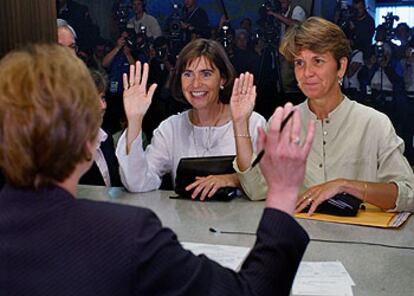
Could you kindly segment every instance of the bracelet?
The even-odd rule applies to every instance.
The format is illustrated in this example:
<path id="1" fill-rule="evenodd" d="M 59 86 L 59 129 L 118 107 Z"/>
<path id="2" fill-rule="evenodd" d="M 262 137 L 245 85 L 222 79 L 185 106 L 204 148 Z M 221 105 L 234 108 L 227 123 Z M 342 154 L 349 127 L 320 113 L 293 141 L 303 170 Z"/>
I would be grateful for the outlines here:
<path id="1" fill-rule="evenodd" d="M 250 138 L 252 137 L 248 134 L 236 134 L 233 136 L 237 137 Z"/>

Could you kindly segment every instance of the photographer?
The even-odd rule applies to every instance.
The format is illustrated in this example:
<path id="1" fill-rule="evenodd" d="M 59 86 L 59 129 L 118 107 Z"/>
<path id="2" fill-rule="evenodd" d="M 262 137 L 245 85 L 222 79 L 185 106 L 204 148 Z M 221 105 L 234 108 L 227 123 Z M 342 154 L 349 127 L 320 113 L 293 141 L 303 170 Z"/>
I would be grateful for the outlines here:
<path id="1" fill-rule="evenodd" d="M 152 56 L 149 62 L 149 70 L 148 85 L 155 84 L 159 85 L 155 91 L 154 97 L 144 119 L 143 125 L 143 129 L 150 142 L 153 132 L 153 130 L 158 127 L 161 122 L 169 116 L 178 112 L 183 111 L 183 108 L 179 108 L 178 103 L 172 96 L 168 85 L 168 81 L 172 72 L 174 71 L 176 60 L 175 56 L 171 53 L 168 44 L 168 39 L 162 35 L 154 40 L 152 48 Z"/>
<path id="2" fill-rule="evenodd" d="M 102 65 L 107 71 L 109 80 L 109 84 L 107 97 L 108 111 L 105 115 L 104 121 L 105 129 L 110 133 L 114 133 L 120 128 L 119 121 L 123 109 L 122 102 L 122 94 L 123 90 L 122 81 L 122 74 L 129 72 L 129 65 L 136 63 L 132 53 L 134 45 L 135 35 L 134 31 L 130 30 L 128 31 L 123 31 L 116 42 L 115 46 L 103 59 Z"/>
<path id="3" fill-rule="evenodd" d="M 156 38 L 162 35 L 162 31 L 158 22 L 153 16 L 146 14 L 145 9 L 145 0 L 131 0 L 132 5 L 135 16 L 129 20 L 127 24 L 127 28 L 134 29 L 136 34 L 139 34 L 143 25 L 146 29 L 146 36 L 150 38 Z"/>
<path id="4" fill-rule="evenodd" d="M 210 34 L 209 27 L 209 21 L 208 16 L 205 10 L 198 6 L 196 0 L 184 0 L 184 5 L 181 25 L 181 29 L 185 31 L 185 39 L 187 43 L 197 37 L 208 38 Z"/>
<path id="5" fill-rule="evenodd" d="M 288 27 L 294 24 L 298 24 L 306 19 L 306 13 L 304 9 L 300 5 L 296 5 L 292 6 L 292 0 L 279 0 L 280 6 L 280 11 L 276 11 L 268 10 L 267 14 L 272 16 L 276 18 L 281 24 L 281 30 L 280 35 L 282 39 L 285 32 Z"/>
<path id="6" fill-rule="evenodd" d="M 287 29 L 294 24 L 298 24 L 306 20 L 306 13 L 304 9 L 299 5 L 292 5 L 292 0 L 282 0 L 278 1 L 276 0 L 272 6 L 270 1 L 267 1 L 270 7 L 274 7 L 276 9 L 271 9 L 268 7 L 266 7 L 267 11 L 267 15 L 272 16 L 280 23 L 280 27 L 279 40 L 282 40 L 284 36 Z M 294 76 L 294 72 L 292 63 L 287 62 L 283 56 L 279 56 L 279 60 L 280 68 L 279 72 L 280 74 L 281 85 L 283 89 L 282 91 L 286 93 L 293 93 L 298 92 L 297 83 Z M 276 48 L 277 48 L 279 44 L 275 44 Z"/>
<path id="7" fill-rule="evenodd" d="M 375 31 L 375 24 L 374 20 L 367 11 L 366 7 L 365 0 L 353 0 L 353 7 L 355 14 L 352 20 L 348 24 L 348 28 L 351 35 L 355 43 L 359 45 L 365 56 L 368 54 L 372 39 L 374 35 Z"/>

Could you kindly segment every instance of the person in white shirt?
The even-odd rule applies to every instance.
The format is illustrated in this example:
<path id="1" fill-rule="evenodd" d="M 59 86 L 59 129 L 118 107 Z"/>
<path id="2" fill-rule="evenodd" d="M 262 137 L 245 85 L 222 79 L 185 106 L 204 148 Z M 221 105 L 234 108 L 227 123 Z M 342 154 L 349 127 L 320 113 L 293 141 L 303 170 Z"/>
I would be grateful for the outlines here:
<path id="1" fill-rule="evenodd" d="M 191 106 L 189 110 L 177 115 L 173 115 L 164 121 L 160 125 L 154 132 L 151 143 L 144 152 L 141 144 L 142 120 L 150 105 L 156 85 L 151 85 L 147 92 L 148 65 L 144 64 L 142 76 L 140 62 L 130 68 L 129 78 L 124 73 L 124 105 L 128 123 L 127 131 L 122 135 L 118 143 L 116 152 L 119 162 L 122 182 L 129 191 L 136 192 L 142 192 L 159 189 L 163 175 L 170 173 L 174 184 L 176 169 L 181 158 L 186 157 L 197 157 L 231 155 L 236 155 L 235 138 L 251 138 L 256 143 L 257 127 L 265 125 L 265 119 L 257 113 L 253 113 L 242 131 L 234 133 L 232 121 L 232 115 L 229 104 L 235 73 L 233 68 L 222 46 L 216 41 L 204 39 L 197 39 L 184 47 L 179 56 L 170 83 L 173 96 Z M 185 189 L 194 190 L 192 194 L 193 199 L 199 196 L 201 200 L 214 195 L 217 190 L 223 187 L 240 187 L 239 179 L 235 173 L 225 175 L 214 175 L 198 178 Z M 246 73 L 241 75 L 242 81 L 246 80 L 253 85 L 253 74 Z M 243 93 L 244 96 L 256 94 L 254 89 L 252 94 Z"/>
<path id="2" fill-rule="evenodd" d="M 127 24 L 127 28 L 134 29 L 137 34 L 141 32 L 141 27 L 145 25 L 146 33 L 147 37 L 152 38 L 156 38 L 162 35 L 161 27 L 158 22 L 152 15 L 146 14 L 145 9 L 145 2 L 142 0 L 132 0 L 133 9 L 135 13 L 135 16 L 129 20 Z"/>

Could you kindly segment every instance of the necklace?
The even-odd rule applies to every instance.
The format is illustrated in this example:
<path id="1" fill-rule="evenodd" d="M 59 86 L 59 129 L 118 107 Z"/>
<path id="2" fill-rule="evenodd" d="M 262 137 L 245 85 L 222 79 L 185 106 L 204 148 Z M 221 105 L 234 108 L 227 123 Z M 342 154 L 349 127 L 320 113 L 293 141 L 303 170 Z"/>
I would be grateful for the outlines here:
<path id="1" fill-rule="evenodd" d="M 221 119 L 224 108 L 221 108 L 216 120 L 214 121 L 213 125 L 210 125 L 205 127 L 201 127 L 203 131 L 207 131 L 206 144 L 204 144 L 203 138 L 202 136 L 199 145 L 202 149 L 202 153 L 199 153 L 196 139 L 195 130 L 195 121 L 193 109 L 190 114 L 190 119 L 192 128 L 192 132 L 194 145 L 196 151 L 197 157 L 204 157 L 205 155 L 210 153 L 210 151 L 214 146 L 211 140 L 211 134 L 213 129 L 217 127 Z"/>

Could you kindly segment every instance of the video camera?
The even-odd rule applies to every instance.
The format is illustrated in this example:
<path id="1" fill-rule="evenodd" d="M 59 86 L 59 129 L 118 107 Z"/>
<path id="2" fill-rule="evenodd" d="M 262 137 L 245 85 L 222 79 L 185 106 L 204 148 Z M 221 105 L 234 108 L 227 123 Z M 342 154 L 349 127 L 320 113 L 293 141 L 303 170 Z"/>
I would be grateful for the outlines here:
<path id="1" fill-rule="evenodd" d="M 227 52 L 230 48 L 232 44 L 232 36 L 230 33 L 230 28 L 228 25 L 224 25 L 221 27 L 220 34 L 220 40 L 222 45 Z"/>
<path id="2" fill-rule="evenodd" d="M 392 40 L 395 36 L 394 21 L 399 21 L 399 16 L 395 15 L 391 12 L 389 12 L 384 16 L 381 17 L 385 20 L 384 21 L 382 25 L 384 25 L 386 32 L 386 40 L 388 41 Z"/>
<path id="3" fill-rule="evenodd" d="M 355 10 L 352 6 L 348 4 L 346 0 L 338 0 L 336 10 L 337 15 L 338 13 L 337 25 L 340 26 L 343 31 L 347 33 L 350 21 L 354 19 L 356 15 L 356 11 Z"/>
<path id="4" fill-rule="evenodd" d="M 384 21 L 381 25 L 377 27 L 377 34 L 383 34 L 383 39 L 376 42 L 375 45 L 374 49 L 376 58 L 380 62 L 384 60 L 385 56 L 385 44 L 386 42 L 390 42 L 395 36 L 394 21 L 398 21 L 399 17 L 395 15 L 394 16 L 392 12 L 388 12 L 384 17 L 383 15 Z"/>
<path id="5" fill-rule="evenodd" d="M 263 39 L 267 45 L 271 44 L 277 47 L 279 42 L 280 36 L 280 24 L 272 15 L 268 15 L 268 12 L 271 11 L 278 13 L 280 13 L 282 8 L 280 2 L 277 0 L 274 1 L 266 0 L 260 7 L 258 12 L 259 16 L 259 20 L 257 21 L 259 28 L 255 35 L 255 39 Z"/>
<path id="6" fill-rule="evenodd" d="M 169 23 L 168 26 L 168 30 L 170 34 L 170 39 L 180 40 L 182 39 L 181 20 L 181 16 L 180 5 L 173 3 L 172 5 L 173 11 L 170 17 Z"/>
<path id="7" fill-rule="evenodd" d="M 119 30 L 121 31 L 125 30 L 129 19 L 129 15 L 132 8 L 132 6 L 128 4 L 120 3 L 119 4 L 113 13 L 114 18 L 116 19 Z"/>

